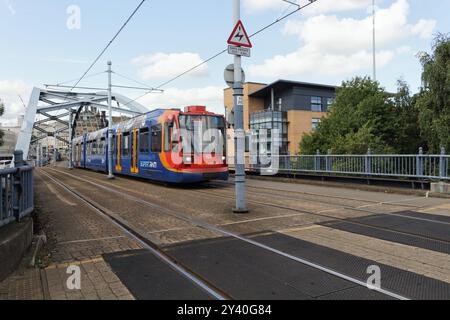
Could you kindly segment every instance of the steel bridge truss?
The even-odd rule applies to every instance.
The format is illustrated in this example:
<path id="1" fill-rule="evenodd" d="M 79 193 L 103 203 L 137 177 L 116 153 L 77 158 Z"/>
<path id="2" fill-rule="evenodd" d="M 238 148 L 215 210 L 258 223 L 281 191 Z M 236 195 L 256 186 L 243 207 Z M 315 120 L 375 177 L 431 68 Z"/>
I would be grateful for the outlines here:
<path id="1" fill-rule="evenodd" d="M 24 120 L 16 145 L 16 150 L 22 150 L 24 154 L 24 159 L 30 159 L 30 150 L 36 149 L 35 146 L 40 140 L 52 137 L 70 146 L 72 144 L 65 137 L 73 138 L 73 128 L 76 128 L 79 115 L 83 109 L 90 107 L 94 107 L 99 110 L 109 111 L 108 102 L 108 93 L 105 91 L 93 93 L 82 93 L 43 89 L 34 87 L 25 113 Z M 112 112 L 123 114 L 134 117 L 149 111 L 140 104 L 120 94 L 112 93 L 112 99 L 114 104 L 112 108 Z M 57 124 L 53 130 L 49 130 L 49 124 Z"/>

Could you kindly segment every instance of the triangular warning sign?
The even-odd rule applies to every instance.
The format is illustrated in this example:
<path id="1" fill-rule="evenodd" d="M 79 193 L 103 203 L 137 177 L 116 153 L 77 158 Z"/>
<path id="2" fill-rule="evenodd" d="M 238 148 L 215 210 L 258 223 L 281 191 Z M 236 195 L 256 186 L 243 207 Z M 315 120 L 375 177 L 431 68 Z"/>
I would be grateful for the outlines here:
<path id="1" fill-rule="evenodd" d="M 228 40 L 228 44 L 238 46 L 252 48 L 252 44 L 251 44 L 250 40 L 241 20 L 239 20 L 234 29 L 231 35 Z"/>

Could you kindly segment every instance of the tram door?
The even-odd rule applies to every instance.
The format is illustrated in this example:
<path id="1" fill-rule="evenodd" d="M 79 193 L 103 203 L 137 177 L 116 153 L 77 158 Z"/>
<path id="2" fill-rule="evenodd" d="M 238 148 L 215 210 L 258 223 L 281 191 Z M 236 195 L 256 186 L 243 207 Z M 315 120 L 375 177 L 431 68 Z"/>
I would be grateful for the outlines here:
<path id="1" fill-rule="evenodd" d="M 132 145 L 131 164 L 131 173 L 137 174 L 139 173 L 138 158 L 138 138 L 139 130 L 137 129 L 133 129 L 132 132 Z"/>
<path id="2" fill-rule="evenodd" d="M 122 147 L 121 144 L 122 138 L 122 134 L 120 130 L 117 130 L 116 139 L 116 149 L 115 147 L 116 153 L 116 171 L 118 172 L 122 172 L 121 159 L 121 151 Z"/>

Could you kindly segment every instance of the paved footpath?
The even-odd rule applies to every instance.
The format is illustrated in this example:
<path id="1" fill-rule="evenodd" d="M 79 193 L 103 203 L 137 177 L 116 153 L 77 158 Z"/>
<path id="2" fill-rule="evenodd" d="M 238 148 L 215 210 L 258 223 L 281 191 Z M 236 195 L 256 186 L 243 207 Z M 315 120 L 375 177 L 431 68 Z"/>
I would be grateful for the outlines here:
<path id="1" fill-rule="evenodd" d="M 46 247 L 50 254 L 49 260 L 43 269 L 22 269 L 0 284 L 0 300 L 40 300 L 44 299 L 59 300 L 134 300 L 133 296 L 121 282 L 102 258 L 102 254 L 141 249 L 140 245 L 126 236 L 121 230 L 100 216 L 92 213 L 91 209 L 40 173 L 36 173 L 35 180 L 37 193 L 36 198 L 36 205 L 41 223 L 45 224 L 45 232 L 48 238 L 48 243 Z M 81 290 L 70 290 L 66 284 L 69 278 L 68 267 L 80 267 L 81 275 Z"/>

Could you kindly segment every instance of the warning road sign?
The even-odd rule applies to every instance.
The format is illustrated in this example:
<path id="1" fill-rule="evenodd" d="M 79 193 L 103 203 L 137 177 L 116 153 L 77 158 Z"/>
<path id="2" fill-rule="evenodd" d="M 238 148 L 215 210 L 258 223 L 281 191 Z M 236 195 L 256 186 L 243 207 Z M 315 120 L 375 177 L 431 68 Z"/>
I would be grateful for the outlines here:
<path id="1" fill-rule="evenodd" d="M 238 46 L 250 48 L 252 48 L 252 45 L 249 37 L 245 29 L 241 20 L 239 20 L 234 29 L 231 35 L 228 40 L 228 44 Z"/>

